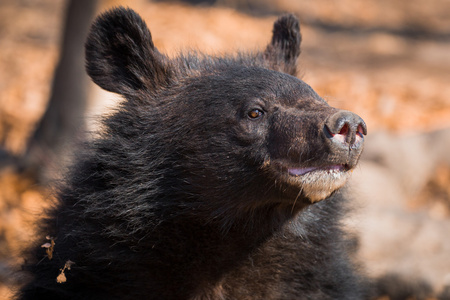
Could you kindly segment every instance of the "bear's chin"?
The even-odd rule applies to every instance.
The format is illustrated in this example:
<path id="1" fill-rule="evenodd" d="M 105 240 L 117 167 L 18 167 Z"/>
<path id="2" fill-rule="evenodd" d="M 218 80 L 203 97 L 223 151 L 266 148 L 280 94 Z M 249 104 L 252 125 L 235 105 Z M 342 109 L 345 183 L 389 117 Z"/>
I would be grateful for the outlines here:
<path id="1" fill-rule="evenodd" d="M 350 177 L 350 170 L 343 166 L 332 166 L 324 168 L 315 168 L 293 169 L 288 170 L 289 174 L 287 180 L 292 185 L 298 186 L 301 190 L 302 194 L 313 203 L 318 202 L 327 198 L 333 193 L 344 186 Z"/>

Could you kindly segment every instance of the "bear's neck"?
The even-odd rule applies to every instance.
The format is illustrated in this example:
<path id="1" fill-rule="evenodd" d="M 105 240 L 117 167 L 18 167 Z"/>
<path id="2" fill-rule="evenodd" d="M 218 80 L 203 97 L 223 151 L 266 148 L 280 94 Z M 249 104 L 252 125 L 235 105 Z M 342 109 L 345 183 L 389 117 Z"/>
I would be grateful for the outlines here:
<path id="1" fill-rule="evenodd" d="M 275 233 L 282 230 L 283 225 L 289 218 L 282 219 L 271 217 L 260 218 L 261 222 L 253 222 L 251 227 L 243 220 L 239 220 L 225 231 L 221 223 L 208 222 L 193 216 L 180 216 L 169 221 L 164 221 L 154 230 L 147 246 L 149 257 L 149 276 L 156 282 L 156 286 L 163 289 L 162 293 L 167 294 L 167 298 L 188 298 L 195 294 L 201 293 L 205 290 L 212 290 L 227 273 L 235 269 L 250 257 L 249 256 Z M 164 288 L 170 286 L 178 286 L 177 290 Z M 294 215 L 289 212 L 290 217 Z"/>

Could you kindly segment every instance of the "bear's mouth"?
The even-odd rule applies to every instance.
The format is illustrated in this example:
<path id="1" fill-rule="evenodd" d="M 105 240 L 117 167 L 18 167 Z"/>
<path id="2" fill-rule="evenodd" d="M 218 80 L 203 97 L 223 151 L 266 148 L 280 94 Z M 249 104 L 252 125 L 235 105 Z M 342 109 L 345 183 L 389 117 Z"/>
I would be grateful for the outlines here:
<path id="1" fill-rule="evenodd" d="M 321 171 L 329 173 L 334 173 L 345 172 L 351 169 L 347 164 L 344 164 L 340 165 L 333 165 L 322 167 L 315 167 L 295 168 L 289 168 L 288 171 L 289 175 L 294 176 L 300 176 L 313 172 L 317 171 Z"/>
<path id="2" fill-rule="evenodd" d="M 352 167 L 346 164 L 331 164 L 326 166 L 310 167 L 289 167 L 284 169 L 284 176 L 282 175 L 286 183 L 294 187 L 313 203 L 323 200 L 329 197 L 337 190 L 344 186 L 349 179 Z"/>

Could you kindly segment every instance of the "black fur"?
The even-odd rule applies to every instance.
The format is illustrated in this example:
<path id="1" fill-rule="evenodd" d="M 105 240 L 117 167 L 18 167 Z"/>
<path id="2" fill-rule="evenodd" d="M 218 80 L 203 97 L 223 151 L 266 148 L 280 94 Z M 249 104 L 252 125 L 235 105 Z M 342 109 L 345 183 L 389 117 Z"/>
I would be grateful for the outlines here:
<path id="1" fill-rule="evenodd" d="M 282 16 L 275 24 L 272 41 L 263 53 L 237 55 L 233 57 L 218 58 L 191 53 L 171 60 L 157 51 L 145 23 L 132 10 L 119 8 L 101 15 L 94 23 L 86 45 L 87 71 L 94 81 L 103 88 L 123 95 L 125 99 L 116 112 L 105 120 L 101 136 L 89 145 L 69 174 L 67 184 L 58 195 L 59 203 L 42 227 L 42 235 L 25 268 L 33 278 L 20 292 L 17 299 L 360 299 L 363 295 L 362 282 L 347 254 L 349 245 L 339 223 L 346 202 L 337 191 L 340 187 L 328 173 L 296 177 L 288 174 L 290 168 L 342 166 L 344 174 L 356 166 L 363 145 L 351 145 L 344 156 L 337 153 L 324 128 L 326 120 L 339 111 L 329 106 L 307 85 L 295 77 L 301 39 L 297 18 L 291 15 Z M 46 234 L 56 242 L 51 261 L 39 245 L 44 243 Z M 65 269 L 66 282 L 57 284 L 56 280 L 68 260 L 74 262 L 70 269 Z"/>

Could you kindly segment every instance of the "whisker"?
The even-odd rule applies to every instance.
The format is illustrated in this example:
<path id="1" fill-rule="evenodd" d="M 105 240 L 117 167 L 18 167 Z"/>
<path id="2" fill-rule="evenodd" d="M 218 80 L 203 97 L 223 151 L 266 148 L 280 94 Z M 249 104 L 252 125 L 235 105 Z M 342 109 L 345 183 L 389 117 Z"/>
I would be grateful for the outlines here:
<path id="1" fill-rule="evenodd" d="M 294 209 L 295 205 L 301 194 L 303 190 L 303 187 L 302 187 L 296 197 L 292 206 L 291 210 L 291 214 L 293 214 Z"/>

